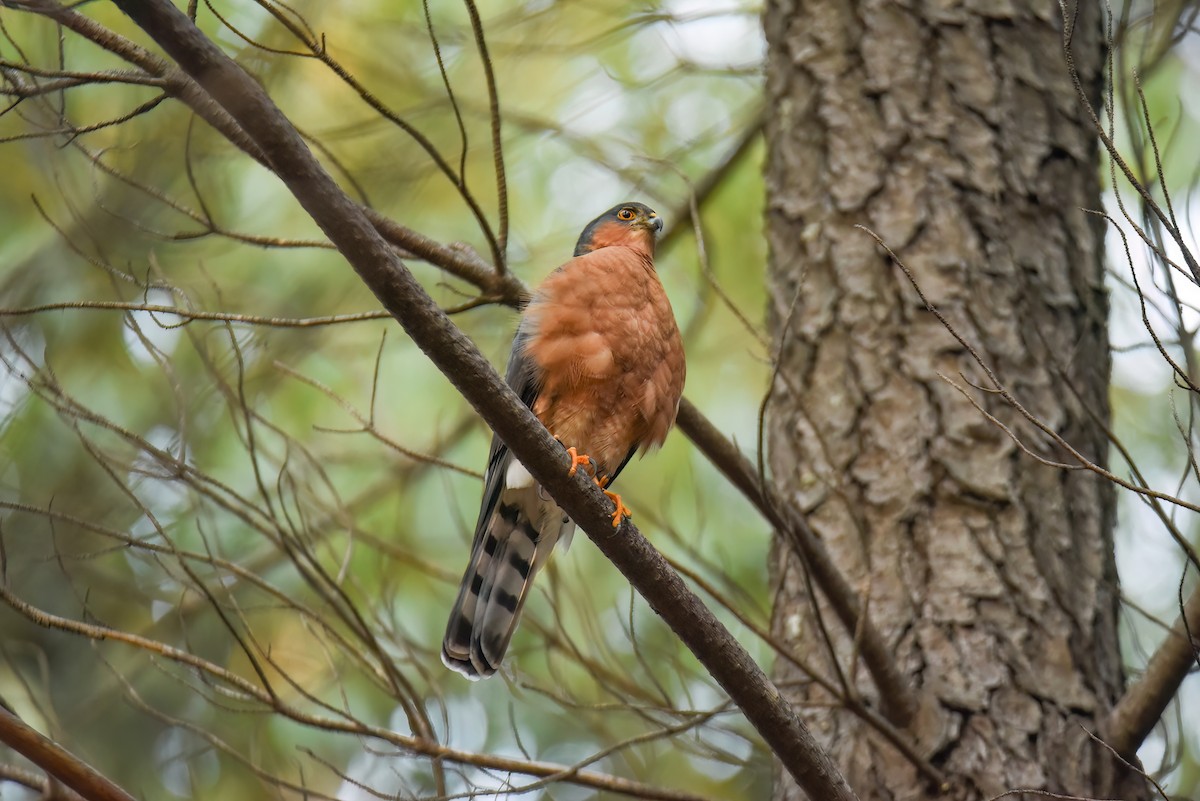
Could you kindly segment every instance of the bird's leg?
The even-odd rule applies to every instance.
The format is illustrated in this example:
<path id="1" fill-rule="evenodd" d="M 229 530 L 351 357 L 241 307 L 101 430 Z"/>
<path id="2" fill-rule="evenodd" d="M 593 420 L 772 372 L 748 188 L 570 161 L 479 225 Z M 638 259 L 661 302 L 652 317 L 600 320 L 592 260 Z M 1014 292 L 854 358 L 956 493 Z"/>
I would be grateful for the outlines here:
<path id="1" fill-rule="evenodd" d="M 567 453 L 571 458 L 571 465 L 567 476 L 574 476 L 578 469 L 581 465 L 591 468 L 589 473 L 594 479 L 595 473 L 595 465 L 587 454 L 579 454 L 574 446 L 566 448 Z"/>
<path id="2" fill-rule="evenodd" d="M 590 468 L 589 473 L 595 483 L 603 490 L 605 495 L 615 504 L 616 508 L 612 515 L 612 524 L 614 528 L 619 527 L 623 518 L 632 516 L 632 512 L 623 502 L 620 495 L 605 489 L 611 479 L 605 475 L 597 475 L 596 463 L 586 454 L 579 454 L 575 446 L 566 448 L 567 453 L 571 458 L 571 465 L 568 475 L 573 477 L 581 465 Z"/>
<path id="3" fill-rule="evenodd" d="M 632 516 L 631 510 L 623 503 L 620 495 L 608 490 L 603 490 L 605 495 L 609 497 L 614 503 L 616 507 L 612 515 L 612 524 L 614 528 L 618 528 L 623 518 Z"/>
<path id="4" fill-rule="evenodd" d="M 623 518 L 632 516 L 632 511 L 623 502 L 620 495 L 611 491 L 606 488 L 610 480 L 609 476 L 599 476 L 594 479 L 599 487 L 603 490 L 604 494 L 615 504 L 615 509 L 612 515 L 612 524 L 614 528 L 618 528 Z"/>

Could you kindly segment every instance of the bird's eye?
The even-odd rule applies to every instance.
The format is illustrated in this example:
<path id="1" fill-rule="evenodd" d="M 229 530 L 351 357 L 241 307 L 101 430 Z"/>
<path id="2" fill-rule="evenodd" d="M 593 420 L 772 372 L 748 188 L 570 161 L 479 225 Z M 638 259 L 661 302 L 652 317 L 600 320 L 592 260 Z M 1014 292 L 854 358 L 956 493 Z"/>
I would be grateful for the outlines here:
<path id="1" fill-rule="evenodd" d="M 627 221 L 634 219 L 635 213 L 633 209 L 629 208 L 622 208 L 617 214 L 617 216 L 620 220 Z"/>

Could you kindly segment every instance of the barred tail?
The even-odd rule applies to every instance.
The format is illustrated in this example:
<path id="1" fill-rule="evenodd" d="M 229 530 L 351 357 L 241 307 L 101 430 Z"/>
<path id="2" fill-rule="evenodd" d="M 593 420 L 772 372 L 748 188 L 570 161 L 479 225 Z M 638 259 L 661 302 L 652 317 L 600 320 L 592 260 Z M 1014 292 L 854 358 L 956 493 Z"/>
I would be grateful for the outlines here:
<path id="1" fill-rule="evenodd" d="M 534 577 L 548 556 L 558 536 L 557 530 L 552 536 L 542 537 L 520 505 L 505 498 L 498 503 L 481 536 L 477 536 L 456 602 L 450 616 L 442 648 L 442 659 L 447 666 L 473 680 L 493 675 L 501 664 L 516 627 Z"/>

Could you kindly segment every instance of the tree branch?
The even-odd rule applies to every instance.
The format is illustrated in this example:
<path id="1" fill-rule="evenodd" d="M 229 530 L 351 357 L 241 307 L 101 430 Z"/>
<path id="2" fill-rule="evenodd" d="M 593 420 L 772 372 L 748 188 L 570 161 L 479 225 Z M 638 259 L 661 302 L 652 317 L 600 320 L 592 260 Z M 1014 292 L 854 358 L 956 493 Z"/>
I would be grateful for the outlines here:
<path id="1" fill-rule="evenodd" d="M 47 782 L 57 780 L 90 801 L 135 801 L 132 797 L 89 765 L 28 725 L 0 703 L 0 741 L 42 768 L 52 779 Z"/>
<path id="2" fill-rule="evenodd" d="M 1166 639 L 1152 656 L 1139 680 L 1128 687 L 1108 718 L 1104 741 L 1126 759 L 1135 759 L 1137 750 L 1158 721 L 1197 659 L 1197 653 L 1200 648 L 1200 588 L 1196 588 L 1181 610 L 1181 615 L 1169 632 Z"/>
<path id="3" fill-rule="evenodd" d="M 0 782 L 8 782 L 25 787 L 40 794 L 41 801 L 79 801 L 84 798 L 48 774 L 43 772 L 30 770 L 13 765 L 0 763 Z M 0 797 L 4 790 L 0 787 Z"/>
<path id="4" fill-rule="evenodd" d="M 368 219 L 320 165 L 297 132 L 256 82 L 206 38 L 182 12 L 163 0 L 116 0 L 116 4 L 228 112 L 267 156 L 277 174 L 402 327 L 532 473 L 679 636 L 738 705 L 791 774 L 812 797 L 836 801 L 856 798 L 828 755 L 819 748 L 802 721 L 741 646 L 629 522 L 614 530 L 604 493 L 584 475 L 568 477 L 565 452 L 466 337 L 435 304 Z"/>
<path id="5" fill-rule="evenodd" d="M 680 404 L 678 425 L 729 481 L 743 493 L 792 546 L 826 596 L 835 613 L 849 632 L 854 632 L 861 625 L 860 653 L 879 691 L 880 708 L 886 718 L 895 725 L 905 727 L 916 713 L 916 700 L 906 681 L 897 668 L 891 652 L 876 628 L 869 621 L 861 619 L 861 606 L 858 598 L 803 515 L 793 506 L 784 503 L 771 486 L 760 481 L 756 467 L 685 398 Z"/>

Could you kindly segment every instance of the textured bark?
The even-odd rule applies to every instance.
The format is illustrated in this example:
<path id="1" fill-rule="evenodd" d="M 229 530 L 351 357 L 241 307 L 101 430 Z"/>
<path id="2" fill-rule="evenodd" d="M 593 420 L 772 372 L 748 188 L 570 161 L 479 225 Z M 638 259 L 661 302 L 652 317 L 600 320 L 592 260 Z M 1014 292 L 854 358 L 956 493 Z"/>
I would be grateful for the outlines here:
<path id="1" fill-rule="evenodd" d="M 870 614 L 922 700 L 908 735 L 954 785 L 953 797 L 987 798 L 1013 788 L 1038 788 L 1092 797 L 1142 797 L 1142 784 L 1122 774 L 1092 738 L 1124 686 L 1116 637 L 1117 588 L 1112 549 L 1112 489 L 1090 473 L 1049 468 L 1026 455 L 938 374 L 959 383 L 1042 456 L 1064 459 L 997 397 L 970 387 L 985 381 L 969 355 L 922 305 L 911 287 L 858 223 L 876 231 L 912 270 L 923 290 L 1022 402 L 1091 459 L 1103 464 L 1106 446 L 1097 420 L 1107 420 L 1108 355 L 1101 227 L 1080 209 L 1100 207 L 1097 146 L 1064 64 L 1059 6 L 1042 0 L 922 4 L 884 0 L 770 0 L 764 13 L 768 45 L 768 222 L 773 300 L 769 317 L 781 349 L 781 369 L 770 409 L 770 462 L 779 491 L 798 502 L 866 599 Z M 781 660 L 776 675 L 863 799 L 940 797 L 894 749 Z M 781 541 L 771 558 L 778 593 L 773 627 L 799 653 L 827 653 L 797 561 Z M 1103 52 L 1098 6 L 1081 8 L 1072 46 L 1085 88 L 1099 98 Z M 825 613 L 840 661 L 848 666 L 854 644 Z M 776 799 L 803 798 L 793 782 L 780 775 Z"/>

